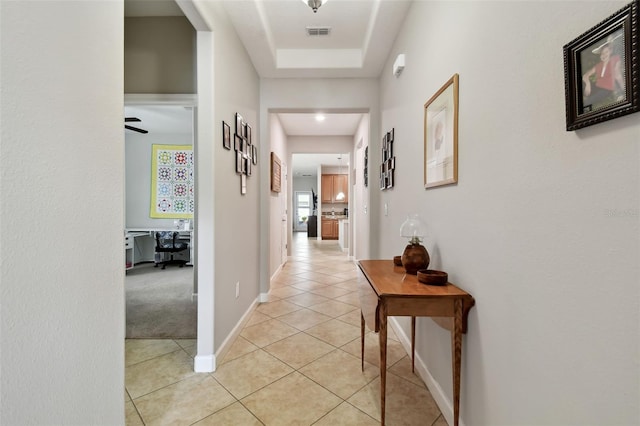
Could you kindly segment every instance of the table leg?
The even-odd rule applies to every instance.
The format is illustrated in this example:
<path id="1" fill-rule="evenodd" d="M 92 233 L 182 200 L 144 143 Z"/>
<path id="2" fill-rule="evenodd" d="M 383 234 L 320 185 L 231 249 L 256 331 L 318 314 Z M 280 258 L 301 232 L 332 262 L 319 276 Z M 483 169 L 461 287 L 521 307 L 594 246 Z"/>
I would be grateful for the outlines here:
<path id="1" fill-rule="evenodd" d="M 381 395 L 381 426 L 384 426 L 385 422 L 385 412 L 386 390 L 386 372 L 387 350 L 387 311 L 385 303 L 381 303 L 379 306 L 379 335 L 380 357 Z"/>
<path id="2" fill-rule="evenodd" d="M 364 370 L 364 346 L 365 340 L 364 342 L 365 330 L 365 320 L 361 310 L 361 367 L 363 372 Z"/>
<path id="3" fill-rule="evenodd" d="M 459 422 L 460 390 L 461 366 L 462 331 L 462 311 L 463 303 L 461 298 L 454 301 L 454 326 L 452 332 L 452 336 L 453 384 L 454 426 L 458 426 Z"/>
<path id="4" fill-rule="evenodd" d="M 415 367 L 414 369 L 415 363 L 415 337 L 416 317 L 412 315 L 411 320 L 411 348 L 412 352 L 411 356 L 412 372 L 415 372 Z"/>

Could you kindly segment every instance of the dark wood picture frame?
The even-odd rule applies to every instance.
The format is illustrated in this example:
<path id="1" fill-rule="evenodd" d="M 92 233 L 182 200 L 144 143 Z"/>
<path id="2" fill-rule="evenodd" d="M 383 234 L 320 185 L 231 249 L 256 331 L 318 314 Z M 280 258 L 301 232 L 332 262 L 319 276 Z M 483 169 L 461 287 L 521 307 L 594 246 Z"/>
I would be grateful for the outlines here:
<path id="1" fill-rule="evenodd" d="M 239 174 L 243 174 L 244 172 L 244 159 L 241 152 L 240 151 L 236 151 L 236 173 Z"/>
<path id="2" fill-rule="evenodd" d="M 394 184 L 395 157 L 393 155 L 393 149 L 395 130 L 393 127 L 389 132 L 384 133 L 382 139 L 382 163 L 380 169 L 380 189 L 384 190 L 393 188 Z"/>
<path id="3" fill-rule="evenodd" d="M 566 107 L 566 131 L 572 131 L 640 111 L 639 88 L 639 56 L 640 44 L 638 30 L 638 14 L 639 0 L 635 0 L 564 46 L 565 93 Z"/>
<path id="4" fill-rule="evenodd" d="M 223 121 L 222 123 L 223 125 L 223 147 L 228 150 L 231 150 L 231 138 L 230 127 L 227 123 Z"/>
<path id="5" fill-rule="evenodd" d="M 273 152 L 271 152 L 271 191 L 277 193 L 281 192 L 281 162 L 278 156 Z"/>
<path id="6" fill-rule="evenodd" d="M 242 115 L 236 112 L 235 117 L 235 134 L 241 137 L 243 137 L 243 125 L 244 121 Z"/>
<path id="7" fill-rule="evenodd" d="M 368 187 L 368 147 L 369 146 L 365 147 L 364 156 L 364 165 L 363 169 L 364 185 L 366 187 Z"/>

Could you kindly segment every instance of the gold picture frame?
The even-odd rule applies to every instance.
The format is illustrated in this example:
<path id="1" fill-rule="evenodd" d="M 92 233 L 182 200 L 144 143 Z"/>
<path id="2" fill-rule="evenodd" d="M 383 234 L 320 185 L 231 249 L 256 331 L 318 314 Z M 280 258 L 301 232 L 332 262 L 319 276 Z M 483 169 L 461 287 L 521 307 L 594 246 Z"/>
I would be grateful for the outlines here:
<path id="1" fill-rule="evenodd" d="M 425 189 L 457 183 L 458 179 L 458 96 L 459 74 L 454 74 L 424 105 L 424 185 Z"/>

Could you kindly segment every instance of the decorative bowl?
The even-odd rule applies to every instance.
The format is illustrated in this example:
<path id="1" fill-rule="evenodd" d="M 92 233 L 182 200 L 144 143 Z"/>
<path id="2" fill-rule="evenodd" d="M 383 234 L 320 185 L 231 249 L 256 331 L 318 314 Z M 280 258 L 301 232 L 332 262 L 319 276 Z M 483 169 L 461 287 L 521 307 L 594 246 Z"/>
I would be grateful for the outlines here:
<path id="1" fill-rule="evenodd" d="M 402 262 L 401 257 L 403 256 L 394 256 L 393 261 L 395 266 L 402 266 Z"/>
<path id="2" fill-rule="evenodd" d="M 446 285 L 448 281 L 448 274 L 442 271 L 425 269 L 417 270 L 417 277 L 420 282 L 428 285 L 441 286 Z"/>

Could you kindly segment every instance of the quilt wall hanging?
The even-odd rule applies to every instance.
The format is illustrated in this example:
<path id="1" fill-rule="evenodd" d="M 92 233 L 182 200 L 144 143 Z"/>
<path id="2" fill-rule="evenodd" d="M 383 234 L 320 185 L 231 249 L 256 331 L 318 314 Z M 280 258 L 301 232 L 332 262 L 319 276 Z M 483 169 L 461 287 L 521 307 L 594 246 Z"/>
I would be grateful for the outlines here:
<path id="1" fill-rule="evenodd" d="M 191 145 L 162 145 L 152 144 L 151 195 L 150 218 L 173 218 L 182 219 L 193 218 L 194 206 L 194 167 L 193 150 Z"/>

